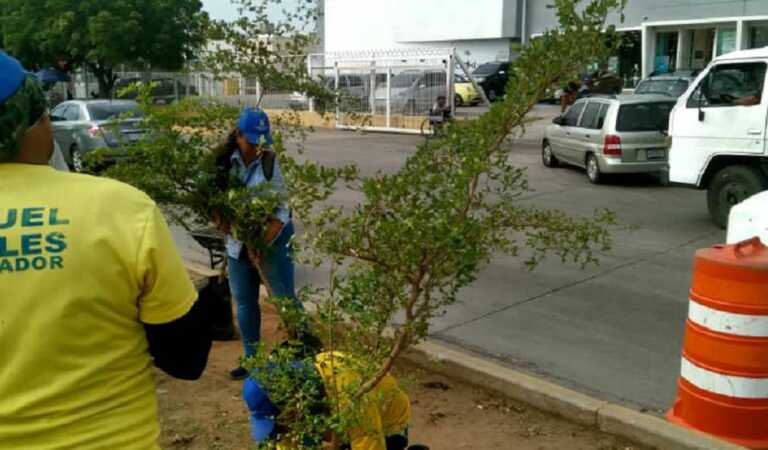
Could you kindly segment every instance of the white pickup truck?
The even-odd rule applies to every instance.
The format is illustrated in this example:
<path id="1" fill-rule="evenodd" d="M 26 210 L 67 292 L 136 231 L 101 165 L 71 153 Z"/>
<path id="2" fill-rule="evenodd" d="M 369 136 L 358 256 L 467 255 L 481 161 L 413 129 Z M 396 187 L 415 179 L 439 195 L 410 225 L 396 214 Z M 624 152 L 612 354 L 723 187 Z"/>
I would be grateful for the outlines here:
<path id="1" fill-rule="evenodd" d="M 708 209 L 714 223 L 725 228 L 731 208 L 757 193 L 768 189 L 768 95 L 765 91 L 768 62 L 768 47 L 734 52 L 716 58 L 697 78 L 680 98 L 670 117 L 670 134 L 672 142 L 669 157 L 669 180 L 672 184 L 685 185 L 699 189 L 706 189 Z"/>

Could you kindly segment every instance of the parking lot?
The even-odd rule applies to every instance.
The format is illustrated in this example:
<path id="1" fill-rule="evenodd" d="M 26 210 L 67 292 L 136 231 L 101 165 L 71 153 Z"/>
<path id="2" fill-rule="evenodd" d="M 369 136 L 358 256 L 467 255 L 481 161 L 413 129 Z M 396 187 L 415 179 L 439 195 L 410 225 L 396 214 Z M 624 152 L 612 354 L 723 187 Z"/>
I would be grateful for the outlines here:
<path id="1" fill-rule="evenodd" d="M 724 240 L 724 233 L 709 223 L 703 192 L 660 186 L 655 178 L 643 176 L 623 177 L 608 185 L 592 186 L 582 171 L 568 168 L 549 169 L 542 167 L 535 128 L 518 145 L 512 157 L 516 164 L 527 168 L 532 190 L 520 199 L 539 207 L 560 209 L 574 215 L 590 215 L 597 207 L 614 209 L 623 225 L 614 231 L 614 249 L 601 256 L 601 265 L 583 270 L 554 261 L 547 261 L 534 272 L 528 272 L 518 260 L 500 254 L 481 274 L 478 280 L 461 294 L 462 301 L 435 321 L 433 337 L 607 399 L 615 400 L 660 412 L 672 405 L 679 366 L 682 334 L 687 307 L 692 258 L 696 249 Z M 308 140 L 306 156 L 329 165 L 355 161 L 365 173 L 396 170 L 413 151 L 420 138 L 413 136 L 327 131 L 317 131 Z M 324 273 L 298 270 L 298 284 L 326 282 Z M 179 232 L 175 233 L 189 256 L 201 257 L 199 249 Z M 357 198 L 349 191 L 340 191 L 334 201 L 352 205 Z"/>

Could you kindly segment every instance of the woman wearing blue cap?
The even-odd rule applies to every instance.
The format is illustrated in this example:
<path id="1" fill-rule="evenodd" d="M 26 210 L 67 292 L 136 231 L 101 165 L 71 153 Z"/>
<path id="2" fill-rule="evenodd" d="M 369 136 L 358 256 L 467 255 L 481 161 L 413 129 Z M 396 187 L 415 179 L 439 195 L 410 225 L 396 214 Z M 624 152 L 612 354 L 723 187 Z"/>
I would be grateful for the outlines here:
<path id="1" fill-rule="evenodd" d="M 268 182 L 283 198 L 287 198 L 288 191 L 277 160 L 268 147 L 273 144 L 269 119 L 266 113 L 257 108 L 249 108 L 242 112 L 233 135 L 236 144 L 230 156 L 230 173 L 238 178 L 249 188 Z M 260 275 L 250 260 L 247 247 L 232 235 L 229 224 L 222 224 L 223 231 L 227 232 L 226 247 L 228 258 L 228 272 L 231 290 L 237 305 L 237 318 L 242 337 L 246 357 L 254 356 L 260 337 L 261 317 L 259 303 Z M 303 308 L 295 295 L 294 280 L 294 265 L 291 254 L 291 241 L 295 233 L 288 205 L 281 204 L 270 219 L 264 233 L 264 241 L 270 244 L 270 251 L 257 256 L 263 268 L 274 297 L 293 299 L 297 308 Z M 245 379 L 248 374 L 246 369 L 238 367 L 230 372 L 231 379 Z"/>

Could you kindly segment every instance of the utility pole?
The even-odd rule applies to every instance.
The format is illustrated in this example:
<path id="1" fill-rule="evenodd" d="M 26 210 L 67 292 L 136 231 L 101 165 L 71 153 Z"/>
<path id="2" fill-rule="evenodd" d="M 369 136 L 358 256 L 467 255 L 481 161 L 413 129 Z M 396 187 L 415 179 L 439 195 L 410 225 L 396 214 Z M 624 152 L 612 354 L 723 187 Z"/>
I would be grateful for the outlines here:
<path id="1" fill-rule="evenodd" d="M 521 13 L 521 43 L 524 47 L 527 43 L 528 39 L 527 6 L 528 0 L 522 0 Z"/>

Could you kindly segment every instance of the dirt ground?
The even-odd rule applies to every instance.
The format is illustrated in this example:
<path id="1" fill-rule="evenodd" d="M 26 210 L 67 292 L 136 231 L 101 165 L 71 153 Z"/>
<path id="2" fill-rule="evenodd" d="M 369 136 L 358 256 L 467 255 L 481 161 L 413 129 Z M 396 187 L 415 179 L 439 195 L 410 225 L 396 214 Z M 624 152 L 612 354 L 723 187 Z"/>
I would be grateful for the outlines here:
<path id="1" fill-rule="evenodd" d="M 411 443 L 425 444 L 432 450 L 471 449 L 480 450 L 512 449 L 521 450 L 565 449 L 572 450 L 645 450 L 641 447 L 611 436 L 573 424 L 468 385 L 401 365 L 396 370 L 396 375 L 403 380 L 412 400 L 413 418 L 410 431 Z M 160 446 L 167 450 L 205 450 L 212 449 L 235 450 L 256 448 L 248 436 L 248 420 L 246 408 L 240 396 L 241 382 L 228 380 L 228 371 L 235 366 L 241 353 L 240 342 L 219 342 L 214 345 L 205 375 L 197 382 L 176 380 L 158 372 L 158 391 L 162 431 Z M 264 339 L 277 339 L 280 335 L 272 308 L 263 307 Z"/>

